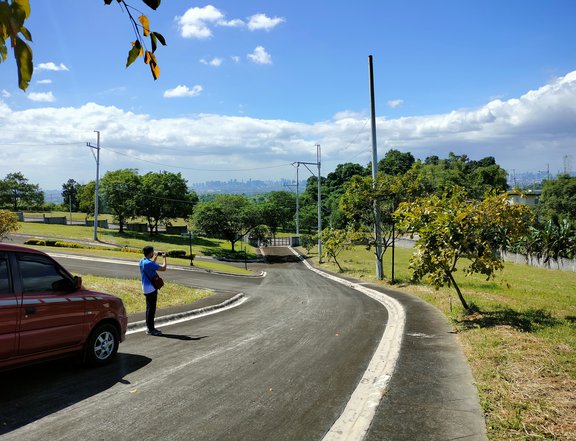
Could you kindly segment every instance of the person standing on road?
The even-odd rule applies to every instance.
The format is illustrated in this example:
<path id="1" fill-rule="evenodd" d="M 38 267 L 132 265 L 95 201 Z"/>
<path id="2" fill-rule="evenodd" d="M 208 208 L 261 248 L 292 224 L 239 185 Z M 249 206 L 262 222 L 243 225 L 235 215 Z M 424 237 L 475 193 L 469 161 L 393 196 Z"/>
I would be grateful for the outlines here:
<path id="1" fill-rule="evenodd" d="M 166 253 L 161 253 L 163 260 L 162 266 L 156 262 L 159 255 L 152 246 L 144 246 L 143 251 L 144 256 L 139 263 L 140 268 L 142 285 L 142 290 L 146 299 L 146 316 L 147 334 L 157 336 L 162 335 L 161 331 L 155 328 L 154 324 L 156 311 L 158 291 L 152 284 L 152 279 L 157 275 L 157 271 L 166 271 L 167 268 Z"/>

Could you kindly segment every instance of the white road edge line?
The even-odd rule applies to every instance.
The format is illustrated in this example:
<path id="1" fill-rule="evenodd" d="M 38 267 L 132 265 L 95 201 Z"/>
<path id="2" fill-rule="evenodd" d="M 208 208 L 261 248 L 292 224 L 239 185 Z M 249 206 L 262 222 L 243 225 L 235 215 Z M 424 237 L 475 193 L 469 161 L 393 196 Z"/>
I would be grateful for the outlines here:
<path id="1" fill-rule="evenodd" d="M 291 251 L 302 260 L 305 265 L 311 270 L 322 276 L 359 291 L 381 303 L 388 310 L 388 322 L 379 344 L 361 380 L 352 394 L 343 412 L 323 438 L 322 441 L 359 441 L 363 439 L 368 431 L 380 402 L 386 391 L 396 366 L 399 356 L 406 318 L 404 309 L 398 301 L 384 294 L 356 283 L 351 282 L 324 272 L 313 267 L 290 246 Z"/>

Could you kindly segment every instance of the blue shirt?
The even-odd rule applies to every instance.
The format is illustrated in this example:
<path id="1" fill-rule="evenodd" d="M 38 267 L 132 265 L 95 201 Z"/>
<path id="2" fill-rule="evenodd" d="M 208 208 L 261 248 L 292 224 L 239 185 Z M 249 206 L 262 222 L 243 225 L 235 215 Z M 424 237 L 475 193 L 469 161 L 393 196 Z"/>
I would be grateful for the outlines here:
<path id="1" fill-rule="evenodd" d="M 157 290 L 154 287 L 151 282 L 151 279 L 157 274 L 156 272 L 160 265 L 154 261 L 145 257 L 140 260 L 139 264 L 140 268 L 142 285 L 142 290 L 144 294 L 148 294 Z"/>

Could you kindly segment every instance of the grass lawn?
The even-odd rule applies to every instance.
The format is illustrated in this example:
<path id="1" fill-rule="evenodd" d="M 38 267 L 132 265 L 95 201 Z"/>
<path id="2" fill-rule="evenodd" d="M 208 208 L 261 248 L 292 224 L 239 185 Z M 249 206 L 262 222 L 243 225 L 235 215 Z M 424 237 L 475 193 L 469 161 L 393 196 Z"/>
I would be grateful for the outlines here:
<path id="1" fill-rule="evenodd" d="M 456 273 L 456 279 L 467 301 L 474 304 L 477 312 L 466 315 L 453 289 L 444 288 L 437 291 L 428 285 L 412 283 L 408 263 L 412 250 L 396 248 L 395 288 L 418 296 L 440 309 L 451 321 L 458 332 L 476 381 L 485 415 L 490 440 L 576 440 L 576 273 L 542 269 L 507 262 L 503 271 L 490 281 L 476 275 L 466 277 L 461 271 Z M 390 280 L 378 281 L 374 280 L 375 266 L 373 254 L 360 246 L 341 254 L 338 259 L 347 275 L 380 284 L 388 284 Z M 384 273 L 388 279 L 391 275 L 391 257 L 389 251 L 385 257 Z M 337 273 L 336 264 L 328 262 L 320 266 Z"/>
<path id="2" fill-rule="evenodd" d="M 83 284 L 86 288 L 115 295 L 122 299 L 128 313 L 141 312 L 146 310 L 145 297 L 142 293 L 141 287 L 141 283 L 139 279 L 116 279 L 86 275 L 82 275 Z M 211 295 L 212 291 L 190 288 L 177 284 L 166 282 L 158 297 L 158 308 L 164 308 L 191 303 Z"/>

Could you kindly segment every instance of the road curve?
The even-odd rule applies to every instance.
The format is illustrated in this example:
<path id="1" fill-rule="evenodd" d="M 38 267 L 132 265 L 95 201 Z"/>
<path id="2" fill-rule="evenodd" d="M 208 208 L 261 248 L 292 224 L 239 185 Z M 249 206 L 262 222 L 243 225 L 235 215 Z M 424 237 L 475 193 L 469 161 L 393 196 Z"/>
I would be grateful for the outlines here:
<path id="1" fill-rule="evenodd" d="M 121 346 L 117 362 L 101 369 L 86 370 L 60 362 L 8 372 L 0 380 L 0 432 L 2 440 L 42 439 L 77 440 L 251 440 L 321 440 L 340 415 L 362 376 L 384 331 L 388 317 L 386 309 L 378 302 L 347 287 L 319 276 L 297 262 L 268 265 L 266 278 L 224 277 L 189 271 L 168 271 L 165 279 L 199 287 L 207 281 L 216 289 L 243 291 L 248 298 L 247 302 L 232 310 L 163 328 L 166 338 L 149 337 L 142 333 L 130 335 Z M 89 272 L 120 277 L 137 277 L 137 268 L 91 261 Z M 66 261 L 65 265 L 74 272 L 85 273 L 73 263 Z"/>

